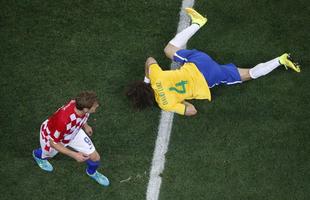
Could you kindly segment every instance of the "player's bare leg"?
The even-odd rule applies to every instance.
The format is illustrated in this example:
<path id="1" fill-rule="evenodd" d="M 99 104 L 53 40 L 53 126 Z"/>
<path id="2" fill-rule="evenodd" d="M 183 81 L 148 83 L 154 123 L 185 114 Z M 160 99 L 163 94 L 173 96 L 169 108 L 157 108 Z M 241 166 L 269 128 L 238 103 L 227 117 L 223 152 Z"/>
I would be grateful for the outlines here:
<path id="1" fill-rule="evenodd" d="M 249 69 L 243 68 L 237 68 L 240 75 L 241 79 L 242 82 L 247 81 L 252 79 L 249 73 Z"/>
<path id="2" fill-rule="evenodd" d="M 164 49 L 165 54 L 168 58 L 173 59 L 174 54 L 179 50 L 184 48 L 190 38 L 207 22 L 207 18 L 204 17 L 198 13 L 198 12 L 191 8 L 186 8 L 185 11 L 189 16 L 191 19 L 191 25 L 176 35 L 167 45 Z"/>
<path id="3" fill-rule="evenodd" d="M 177 51 L 181 49 L 182 48 L 177 47 L 170 43 L 168 43 L 165 48 L 164 50 L 165 54 L 168 58 L 172 60 L 174 55 Z"/>
<path id="4" fill-rule="evenodd" d="M 100 160 L 100 156 L 98 152 L 96 151 L 93 152 L 93 153 L 89 155 L 89 159 L 93 161 L 99 161 Z"/>

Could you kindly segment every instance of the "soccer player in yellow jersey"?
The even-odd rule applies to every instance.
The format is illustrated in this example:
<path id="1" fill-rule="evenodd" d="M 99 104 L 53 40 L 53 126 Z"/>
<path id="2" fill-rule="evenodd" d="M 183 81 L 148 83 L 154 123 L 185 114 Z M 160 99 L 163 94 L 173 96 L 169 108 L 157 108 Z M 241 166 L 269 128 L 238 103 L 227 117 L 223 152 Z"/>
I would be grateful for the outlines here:
<path id="1" fill-rule="evenodd" d="M 176 35 L 168 44 L 164 50 L 167 57 L 181 64 L 180 69 L 174 70 L 169 70 L 165 71 L 161 69 L 154 58 L 150 57 L 146 60 L 145 67 L 145 76 L 144 81 L 137 81 L 130 86 L 126 94 L 136 108 L 141 109 L 153 105 L 156 101 L 158 105 L 162 110 L 169 111 L 188 116 L 194 115 L 198 112 L 193 105 L 185 100 L 193 99 L 207 99 L 211 102 L 211 97 L 210 88 L 222 84 L 231 85 L 258 78 L 267 74 L 281 65 L 292 69 L 297 72 L 300 72 L 300 66 L 292 61 L 290 55 L 286 53 L 281 56 L 264 63 L 261 63 L 250 69 L 242 68 L 238 68 L 232 63 L 223 65 L 218 63 L 205 53 L 197 50 L 191 50 L 183 49 L 187 42 L 208 20 L 192 8 L 186 8 L 185 11 L 190 17 L 192 22 L 191 25 Z"/>

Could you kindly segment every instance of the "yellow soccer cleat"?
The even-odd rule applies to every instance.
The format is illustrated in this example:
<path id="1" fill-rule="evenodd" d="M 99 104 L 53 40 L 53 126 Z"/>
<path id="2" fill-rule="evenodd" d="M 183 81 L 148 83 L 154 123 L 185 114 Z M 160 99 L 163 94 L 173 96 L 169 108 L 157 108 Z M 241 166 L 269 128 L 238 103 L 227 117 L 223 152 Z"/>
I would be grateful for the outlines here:
<path id="1" fill-rule="evenodd" d="M 290 55 L 291 54 L 285 53 L 279 57 L 279 60 L 280 64 L 284 65 L 286 69 L 290 68 L 299 73 L 300 71 L 301 73 L 300 66 L 299 64 L 294 62 L 291 57 Z"/>
<path id="2" fill-rule="evenodd" d="M 207 22 L 207 18 L 205 17 L 204 17 L 192 8 L 185 8 L 186 13 L 190 16 L 192 23 L 193 24 L 197 24 L 201 27 Z"/>

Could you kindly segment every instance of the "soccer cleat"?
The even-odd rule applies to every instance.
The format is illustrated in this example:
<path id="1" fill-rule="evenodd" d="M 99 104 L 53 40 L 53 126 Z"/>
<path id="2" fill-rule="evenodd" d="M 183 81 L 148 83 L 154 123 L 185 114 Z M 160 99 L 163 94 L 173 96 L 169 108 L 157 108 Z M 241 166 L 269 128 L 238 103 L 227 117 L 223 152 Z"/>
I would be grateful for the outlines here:
<path id="1" fill-rule="evenodd" d="M 34 153 L 34 150 L 32 154 L 34 159 L 38 165 L 42 170 L 50 172 L 53 171 L 53 167 L 49 162 L 49 161 L 42 159 L 36 157 Z"/>
<path id="2" fill-rule="evenodd" d="M 205 17 L 204 17 L 192 8 L 185 8 L 186 13 L 190 16 L 192 23 L 193 24 L 197 24 L 201 27 L 207 22 L 207 18 Z"/>
<path id="3" fill-rule="evenodd" d="M 280 64 L 284 65 L 286 69 L 290 68 L 299 73 L 301 71 L 300 69 L 300 65 L 297 63 L 295 63 L 290 55 L 291 54 L 285 53 L 279 57 L 279 60 Z"/>
<path id="4" fill-rule="evenodd" d="M 98 183 L 101 185 L 105 186 L 109 186 L 110 183 L 109 182 L 108 178 L 102 174 L 97 171 L 93 174 L 89 174 L 86 170 L 87 175 L 91 177 L 93 179 Z"/>

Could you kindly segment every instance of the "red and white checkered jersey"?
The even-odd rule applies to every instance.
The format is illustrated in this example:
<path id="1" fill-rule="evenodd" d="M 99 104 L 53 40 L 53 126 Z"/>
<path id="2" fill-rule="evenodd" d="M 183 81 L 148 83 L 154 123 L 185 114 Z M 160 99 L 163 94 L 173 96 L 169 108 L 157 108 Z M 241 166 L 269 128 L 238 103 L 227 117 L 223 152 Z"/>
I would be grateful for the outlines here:
<path id="1" fill-rule="evenodd" d="M 76 105 L 75 100 L 71 100 L 70 102 L 57 110 L 53 115 L 49 117 L 47 121 L 43 123 L 41 127 L 41 131 L 42 137 L 45 141 L 47 144 L 49 138 L 53 140 L 56 144 L 60 142 L 64 144 L 68 144 L 76 135 L 84 124 L 85 124 L 89 116 L 89 112 L 81 116 L 76 113 L 75 111 L 75 107 Z M 48 151 L 49 147 L 49 144 L 48 146 L 46 150 Z"/>

